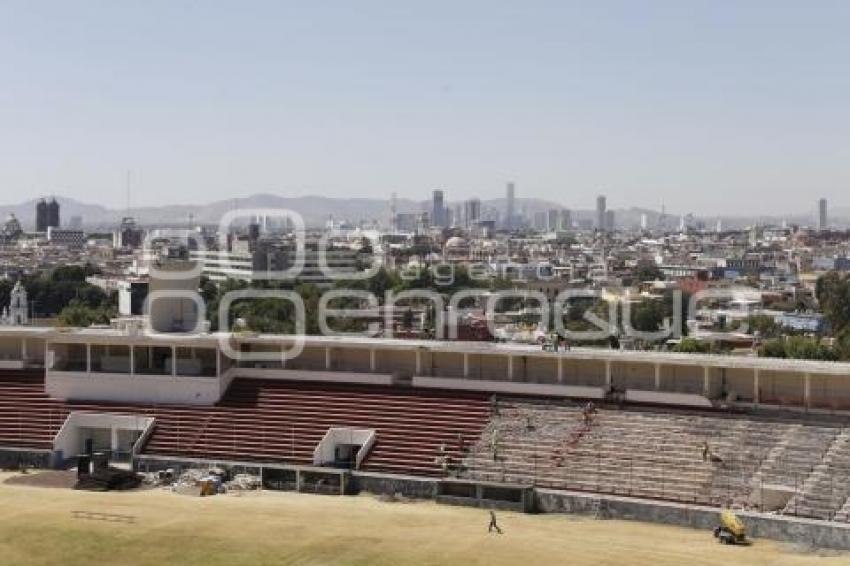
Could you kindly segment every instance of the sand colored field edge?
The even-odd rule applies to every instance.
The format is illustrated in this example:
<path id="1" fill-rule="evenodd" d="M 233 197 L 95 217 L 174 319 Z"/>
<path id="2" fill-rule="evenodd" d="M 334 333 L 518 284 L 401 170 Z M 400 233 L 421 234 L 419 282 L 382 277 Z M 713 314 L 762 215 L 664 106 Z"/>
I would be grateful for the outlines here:
<path id="1" fill-rule="evenodd" d="M 199 498 L 181 496 L 161 489 L 121 493 L 89 493 L 0 483 L 0 562 L 5 565 L 87 565 L 95 563 L 131 565 L 384 564 L 466 564 L 509 565 L 563 564 L 660 565 L 759 564 L 775 566 L 805 564 L 850 565 L 850 554 L 830 552 L 815 554 L 801 552 L 789 545 L 760 540 L 748 549 L 718 545 L 709 532 L 624 521 L 604 521 L 566 516 L 498 513 L 504 535 L 487 534 L 487 511 L 438 505 L 428 502 L 386 504 L 370 496 L 336 497 L 267 492 Z M 73 510 L 133 516 L 134 523 L 114 523 L 73 517 Z"/>

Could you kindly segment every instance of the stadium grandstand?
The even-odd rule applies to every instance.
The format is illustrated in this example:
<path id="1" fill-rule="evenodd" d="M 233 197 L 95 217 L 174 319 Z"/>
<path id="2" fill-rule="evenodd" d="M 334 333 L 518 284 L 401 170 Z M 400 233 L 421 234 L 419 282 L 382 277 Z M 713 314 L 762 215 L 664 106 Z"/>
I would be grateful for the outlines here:
<path id="1" fill-rule="evenodd" d="M 834 522 L 850 521 L 850 437 L 846 424 L 850 409 L 850 367 L 841 363 L 582 349 L 554 352 L 521 345 L 307 336 L 297 356 L 284 355 L 296 342 L 292 336 L 217 334 L 177 335 L 98 329 L 0 328 L 0 459 L 27 458 L 38 465 L 68 466 L 87 444 L 138 467 L 202 461 L 276 468 L 296 485 L 314 478 L 342 478 L 342 474 L 377 474 L 389 482 L 410 478 L 448 482 L 441 493 L 454 497 L 475 485 L 560 490 L 702 506 L 734 507 Z"/>

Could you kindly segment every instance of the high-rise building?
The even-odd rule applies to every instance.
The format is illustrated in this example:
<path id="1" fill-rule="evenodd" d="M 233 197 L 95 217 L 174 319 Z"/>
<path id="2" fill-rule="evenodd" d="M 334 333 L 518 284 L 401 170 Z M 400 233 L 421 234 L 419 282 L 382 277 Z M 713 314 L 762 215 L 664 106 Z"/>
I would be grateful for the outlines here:
<path id="1" fill-rule="evenodd" d="M 542 231 L 548 229 L 548 217 L 547 212 L 539 211 L 534 213 L 532 222 L 534 229 Z"/>
<path id="2" fill-rule="evenodd" d="M 560 211 L 561 213 L 560 230 L 567 231 L 572 229 L 572 222 L 571 211 L 568 209 L 564 209 Z"/>
<path id="3" fill-rule="evenodd" d="M 472 227 L 481 220 L 481 201 L 476 197 L 465 202 L 464 221 L 467 228 Z"/>
<path id="4" fill-rule="evenodd" d="M 446 227 L 446 210 L 444 204 L 444 192 L 441 190 L 434 190 L 432 196 L 432 209 L 431 222 L 432 226 L 441 228 Z"/>
<path id="5" fill-rule="evenodd" d="M 561 230 L 561 211 L 558 209 L 549 209 L 547 215 L 547 230 L 554 231 Z"/>
<path id="6" fill-rule="evenodd" d="M 118 230 L 117 236 L 114 240 L 117 245 L 116 247 L 121 247 L 131 249 L 136 249 L 142 246 L 144 239 L 144 232 L 141 230 L 133 217 L 124 217 Z"/>
<path id="7" fill-rule="evenodd" d="M 507 183 L 506 206 L 505 227 L 510 230 L 514 227 L 515 213 L 515 186 L 513 182 Z"/>
<path id="8" fill-rule="evenodd" d="M 598 195 L 596 202 L 596 210 L 597 218 L 596 227 L 601 231 L 606 231 L 606 197 L 602 195 Z"/>
<path id="9" fill-rule="evenodd" d="M 36 205 L 36 232 L 46 232 L 48 227 L 48 204 L 44 199 L 40 199 Z"/>
<path id="10" fill-rule="evenodd" d="M 48 227 L 56 228 L 60 228 L 60 206 L 54 197 L 47 205 L 47 223 Z"/>
<path id="11" fill-rule="evenodd" d="M 604 230 L 612 233 L 615 229 L 615 219 L 614 210 L 607 210 L 605 214 L 605 226 Z"/>
<path id="12" fill-rule="evenodd" d="M 819 211 L 818 226 L 819 230 L 823 231 L 827 229 L 828 225 L 828 206 L 827 199 L 821 198 L 819 201 Z"/>

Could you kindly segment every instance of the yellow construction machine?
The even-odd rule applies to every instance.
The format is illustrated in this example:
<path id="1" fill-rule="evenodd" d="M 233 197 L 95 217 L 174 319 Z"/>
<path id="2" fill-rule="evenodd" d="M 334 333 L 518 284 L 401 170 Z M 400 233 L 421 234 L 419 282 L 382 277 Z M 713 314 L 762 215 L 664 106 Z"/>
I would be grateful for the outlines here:
<path id="1" fill-rule="evenodd" d="M 723 510 L 720 515 L 720 525 L 714 529 L 714 535 L 720 543 L 727 544 L 747 544 L 746 531 L 743 522 L 730 510 Z"/>

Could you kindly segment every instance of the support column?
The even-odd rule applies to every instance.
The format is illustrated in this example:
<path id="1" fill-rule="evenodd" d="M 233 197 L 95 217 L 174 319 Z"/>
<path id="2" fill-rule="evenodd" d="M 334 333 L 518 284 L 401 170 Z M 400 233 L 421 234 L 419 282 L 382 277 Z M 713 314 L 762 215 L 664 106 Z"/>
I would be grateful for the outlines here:
<path id="1" fill-rule="evenodd" d="M 134 376 L 135 372 L 134 353 L 135 349 L 132 344 L 128 346 L 129 354 L 129 362 L 130 366 L 129 369 L 129 374 L 131 377 Z M 216 372 L 217 376 L 220 375 L 218 355 L 217 353 L 216 363 L 217 361 L 217 370 Z"/>
<path id="2" fill-rule="evenodd" d="M 374 349 L 370 349 L 370 371 L 374 373 L 376 370 L 376 350 Z"/>
<path id="3" fill-rule="evenodd" d="M 509 381 L 513 381 L 514 377 L 514 372 L 513 365 L 514 356 L 512 355 L 508 355 L 507 362 L 507 376 Z"/>
<path id="4" fill-rule="evenodd" d="M 86 372 L 90 374 L 91 372 L 91 344 L 86 344 Z"/>
<path id="5" fill-rule="evenodd" d="M 656 391 L 659 391 L 661 388 L 661 376 L 662 378 L 661 369 L 661 364 L 656 362 L 654 365 L 654 386 Z"/>
<path id="6" fill-rule="evenodd" d="M 176 346 L 172 346 L 171 348 L 172 358 L 172 376 L 175 377 L 177 376 L 177 365 Z"/>
<path id="7" fill-rule="evenodd" d="M 23 338 L 22 340 L 21 351 L 21 356 L 22 362 L 26 362 L 27 358 L 27 342 L 28 342 L 27 338 Z"/>
<path id="8" fill-rule="evenodd" d="M 610 389 L 612 382 L 612 364 L 611 360 L 605 360 L 605 385 L 606 389 Z"/>
<path id="9" fill-rule="evenodd" d="M 759 369 L 754 369 L 753 395 L 753 402 L 756 407 L 760 401 L 759 380 Z"/>
<path id="10" fill-rule="evenodd" d="M 327 370 L 331 370 L 332 364 L 332 356 L 331 349 L 329 346 L 325 347 L 325 369 Z"/>
<path id="11" fill-rule="evenodd" d="M 110 427 L 111 436 L 110 440 L 111 444 L 111 450 L 113 453 L 118 451 L 120 449 L 119 444 L 119 439 L 118 430 L 116 426 Z"/>
<path id="12" fill-rule="evenodd" d="M 417 349 L 415 355 L 416 355 L 415 362 L 415 371 L 416 375 L 421 375 L 422 371 L 422 351 L 419 349 Z"/>
<path id="13" fill-rule="evenodd" d="M 811 408 L 811 374 L 806 373 L 804 377 L 804 406 L 807 411 Z"/>
<path id="14" fill-rule="evenodd" d="M 557 359 L 557 380 L 559 384 L 564 384 L 563 362 L 563 358 L 559 356 Z"/>
<path id="15" fill-rule="evenodd" d="M 703 396 L 710 398 L 711 394 L 711 385 L 710 380 L 711 374 L 710 376 L 711 366 L 703 366 Z"/>
<path id="16" fill-rule="evenodd" d="M 463 357 L 463 374 L 464 378 L 468 378 L 469 376 L 469 354 L 464 352 Z"/>

